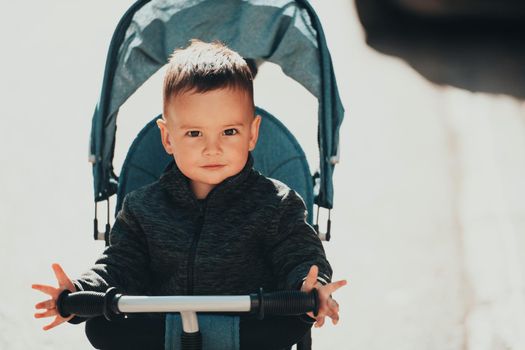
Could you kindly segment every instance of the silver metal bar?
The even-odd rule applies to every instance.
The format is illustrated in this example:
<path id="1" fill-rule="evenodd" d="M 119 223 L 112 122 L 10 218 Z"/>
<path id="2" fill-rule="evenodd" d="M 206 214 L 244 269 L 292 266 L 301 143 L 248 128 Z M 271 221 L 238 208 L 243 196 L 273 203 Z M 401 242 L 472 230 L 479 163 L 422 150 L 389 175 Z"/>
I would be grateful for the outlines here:
<path id="1" fill-rule="evenodd" d="M 251 304 L 249 295 L 243 296 L 123 296 L 119 298 L 117 306 L 120 312 L 125 313 L 173 312 L 183 312 L 187 311 L 198 312 L 246 312 L 250 311 Z"/>
<path id="2" fill-rule="evenodd" d="M 190 311 L 184 311 L 180 313 L 181 315 L 182 323 L 183 327 L 183 331 L 187 333 L 195 333 L 199 331 L 198 320 L 196 312 Z"/>

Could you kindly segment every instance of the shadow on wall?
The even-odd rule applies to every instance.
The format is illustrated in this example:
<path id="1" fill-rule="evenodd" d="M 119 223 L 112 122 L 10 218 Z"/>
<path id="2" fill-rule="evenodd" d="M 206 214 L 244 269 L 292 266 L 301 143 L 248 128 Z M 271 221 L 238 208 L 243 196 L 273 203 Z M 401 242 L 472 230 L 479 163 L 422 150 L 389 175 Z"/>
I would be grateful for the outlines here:
<path id="1" fill-rule="evenodd" d="M 525 2 L 520 0 L 361 0 L 355 0 L 359 18 L 365 30 L 367 44 L 380 52 L 402 58 L 427 79 L 437 84 L 454 86 L 472 91 L 510 95 L 525 100 Z"/>

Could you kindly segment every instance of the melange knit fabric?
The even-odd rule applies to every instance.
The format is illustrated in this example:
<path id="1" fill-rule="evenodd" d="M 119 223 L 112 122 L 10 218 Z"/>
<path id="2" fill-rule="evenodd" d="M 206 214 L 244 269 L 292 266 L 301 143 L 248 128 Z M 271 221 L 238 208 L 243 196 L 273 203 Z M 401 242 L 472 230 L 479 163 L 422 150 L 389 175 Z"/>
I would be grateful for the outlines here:
<path id="1" fill-rule="evenodd" d="M 314 230 L 305 220 L 306 212 L 304 202 L 295 192 L 279 181 L 267 178 L 253 169 L 253 160 L 250 154 L 247 163 L 241 172 L 225 180 L 214 188 L 204 200 L 197 200 L 190 187 L 188 178 L 183 175 L 174 162 L 167 167 L 159 181 L 129 193 L 126 197 L 110 234 L 110 244 L 90 270 L 74 281 L 78 290 L 106 291 L 108 287 L 117 287 L 122 294 L 158 295 L 242 295 L 256 292 L 260 286 L 268 291 L 299 288 L 312 265 L 319 266 L 319 279 L 325 283 L 331 280 L 332 272 L 321 243 Z"/>

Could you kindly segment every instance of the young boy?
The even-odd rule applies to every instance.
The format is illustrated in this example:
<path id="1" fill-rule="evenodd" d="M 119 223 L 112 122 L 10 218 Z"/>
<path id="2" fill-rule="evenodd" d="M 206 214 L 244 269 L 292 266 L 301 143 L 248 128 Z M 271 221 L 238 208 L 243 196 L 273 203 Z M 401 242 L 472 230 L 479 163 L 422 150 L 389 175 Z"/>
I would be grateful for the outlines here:
<path id="1" fill-rule="evenodd" d="M 45 311 L 35 314 L 36 318 L 55 316 L 55 320 L 43 328 L 47 330 L 72 319 L 59 316 L 55 308 L 57 296 L 63 289 L 104 291 L 115 285 L 123 294 L 162 295 L 238 295 L 254 293 L 261 286 L 266 291 L 289 289 L 319 290 L 320 310 L 315 320 L 317 328 L 323 325 L 326 317 L 337 323 L 339 307 L 331 295 L 347 281 L 330 282 L 332 272 L 321 243 L 314 231 L 305 221 L 305 207 L 301 198 L 284 184 L 263 176 L 252 168 L 253 160 L 250 153 L 256 146 L 261 117 L 254 115 L 253 80 L 249 67 L 238 54 L 219 43 L 206 43 L 194 40 L 188 48 L 175 51 L 169 63 L 164 83 L 163 118 L 157 121 L 164 148 L 174 159 L 158 181 L 128 194 L 111 232 L 111 242 L 92 268 L 76 280 L 70 280 L 58 264 L 52 265 L 60 286 L 33 285 L 33 288 L 50 295 L 51 299 L 38 303 L 35 307 Z M 121 343 L 134 337 L 134 327 L 158 340 L 159 348 L 163 342 L 164 323 L 161 317 L 160 321 L 124 320 Z M 241 325 L 241 347 L 255 348 L 254 344 L 273 339 L 266 335 L 250 343 L 250 337 L 257 338 L 257 329 L 264 333 L 262 325 L 246 319 Z M 88 335 L 115 326 L 96 324 L 90 320 L 87 327 Z M 297 318 L 287 318 L 286 328 L 297 329 Z M 298 340 L 311 325 L 302 328 L 293 340 L 283 340 L 283 344 Z M 117 330 L 107 336 L 117 338 Z M 150 349 L 154 340 L 148 339 Z M 146 323 L 151 332 L 145 332 Z"/>

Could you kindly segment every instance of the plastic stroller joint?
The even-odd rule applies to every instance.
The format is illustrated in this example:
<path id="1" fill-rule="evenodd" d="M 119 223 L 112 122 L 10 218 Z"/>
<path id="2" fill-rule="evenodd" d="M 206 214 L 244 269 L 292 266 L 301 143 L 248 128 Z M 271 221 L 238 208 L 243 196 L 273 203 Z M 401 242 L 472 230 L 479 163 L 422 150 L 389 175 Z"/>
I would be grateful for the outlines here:
<path id="1" fill-rule="evenodd" d="M 256 296 L 257 296 L 257 302 L 258 300 L 257 309 L 257 318 L 260 320 L 264 319 L 264 297 L 263 288 L 261 287 L 258 292 Z"/>
<path id="2" fill-rule="evenodd" d="M 66 289 L 60 293 L 56 303 L 56 307 L 58 312 L 61 317 L 66 318 L 70 316 L 72 314 L 70 313 L 65 311 L 63 306 L 64 300 L 64 299 L 72 292 Z"/>
<path id="3" fill-rule="evenodd" d="M 111 228 L 110 221 L 110 202 L 108 197 L 107 200 L 107 219 L 105 227 L 105 231 L 103 233 L 101 232 L 99 232 L 98 227 L 98 206 L 96 200 L 95 203 L 95 207 L 94 228 L 94 240 L 99 240 L 100 238 L 101 233 L 103 234 L 103 236 L 106 246 L 110 245 L 109 244 L 109 236 Z"/>
<path id="4" fill-rule="evenodd" d="M 181 349 L 188 350 L 201 350 L 202 348 L 202 336 L 199 330 L 198 332 L 190 333 L 182 332 L 181 337 Z"/>
<path id="5" fill-rule="evenodd" d="M 320 206 L 317 206 L 316 222 L 313 226 L 313 227 L 319 238 L 323 241 L 330 241 L 331 237 L 331 209 L 328 209 L 328 217 L 326 227 L 327 230 L 325 234 L 320 231 L 319 224 L 319 218 Z"/>
<path id="6" fill-rule="evenodd" d="M 313 288 L 311 292 L 313 296 L 314 303 L 314 307 L 312 311 L 314 316 L 317 316 L 319 311 L 319 297 L 318 290 L 315 288 Z"/>
<path id="7" fill-rule="evenodd" d="M 118 293 L 118 289 L 114 287 L 110 287 L 106 292 L 104 297 L 103 312 L 104 317 L 109 321 L 116 319 L 120 313 L 118 309 L 118 301 L 122 295 Z"/>

